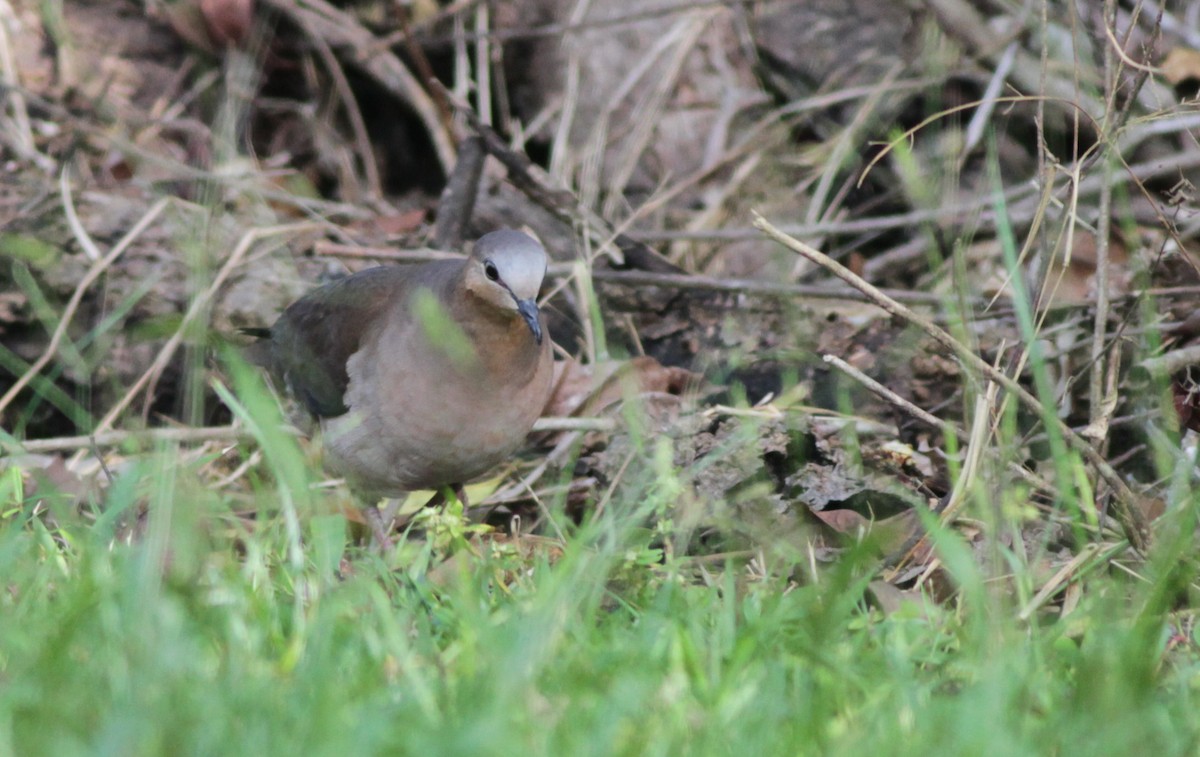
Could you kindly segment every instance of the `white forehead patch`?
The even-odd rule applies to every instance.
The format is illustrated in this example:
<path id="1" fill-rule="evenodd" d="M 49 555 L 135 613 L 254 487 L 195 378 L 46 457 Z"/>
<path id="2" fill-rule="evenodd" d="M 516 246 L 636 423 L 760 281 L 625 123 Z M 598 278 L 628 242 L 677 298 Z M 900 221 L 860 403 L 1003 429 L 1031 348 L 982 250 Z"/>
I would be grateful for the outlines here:
<path id="1" fill-rule="evenodd" d="M 541 287 L 547 266 L 547 256 L 541 244 L 526 234 L 512 230 L 499 230 L 483 236 L 475 245 L 473 256 L 481 261 L 490 260 L 496 267 L 500 278 L 519 299 L 530 299 L 536 296 Z"/>

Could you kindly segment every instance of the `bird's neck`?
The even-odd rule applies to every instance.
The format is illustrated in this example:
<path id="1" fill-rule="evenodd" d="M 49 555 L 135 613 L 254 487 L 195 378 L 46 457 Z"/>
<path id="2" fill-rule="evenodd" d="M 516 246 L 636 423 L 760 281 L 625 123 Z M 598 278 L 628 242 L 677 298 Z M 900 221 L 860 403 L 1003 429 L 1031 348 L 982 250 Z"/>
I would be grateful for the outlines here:
<path id="1" fill-rule="evenodd" d="M 460 279 L 445 301 L 451 303 L 451 315 L 472 343 L 477 346 L 484 368 L 492 371 L 491 375 L 509 375 L 518 376 L 525 380 L 537 367 L 541 349 L 525 321 L 515 310 L 500 309 L 468 289 Z"/>

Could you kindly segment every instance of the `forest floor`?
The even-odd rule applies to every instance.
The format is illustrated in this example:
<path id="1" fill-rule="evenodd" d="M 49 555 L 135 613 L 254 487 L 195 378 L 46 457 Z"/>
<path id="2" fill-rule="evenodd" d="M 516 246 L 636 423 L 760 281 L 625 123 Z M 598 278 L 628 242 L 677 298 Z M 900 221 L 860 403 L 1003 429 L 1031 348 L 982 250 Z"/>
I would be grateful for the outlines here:
<path id="1" fill-rule="evenodd" d="M 1200 3 L 814 0 L 610 3 L 515 0 L 330 5 L 324 0 L 184 0 L 0 1 L 0 754 L 757 754 L 1195 754 L 1199 740 L 1200 635 L 1196 634 L 1200 457 Z M 347 486 L 323 472 L 320 444 L 288 425 L 261 377 L 242 362 L 239 328 L 267 326 L 306 289 L 362 268 L 443 258 L 499 226 L 537 235 L 552 257 L 542 300 L 556 348 L 555 391 L 521 456 L 468 487 L 470 506 L 423 507 L 428 491 L 399 504 L 394 549 L 375 549 Z"/>

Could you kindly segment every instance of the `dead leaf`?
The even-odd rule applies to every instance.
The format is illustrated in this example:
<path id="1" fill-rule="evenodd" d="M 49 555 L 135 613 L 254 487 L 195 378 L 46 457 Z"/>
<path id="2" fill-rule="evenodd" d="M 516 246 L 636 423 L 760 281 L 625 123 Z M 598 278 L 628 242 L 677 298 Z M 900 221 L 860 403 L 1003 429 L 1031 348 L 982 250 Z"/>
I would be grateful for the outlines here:
<path id="1" fill-rule="evenodd" d="M 1173 403 L 1179 419 L 1181 427 L 1200 432 L 1200 385 L 1181 379 L 1172 382 Z"/>
<path id="2" fill-rule="evenodd" d="M 816 517 L 839 533 L 848 534 L 853 534 L 870 527 L 871 521 L 858 513 L 851 510 L 821 510 L 812 512 Z"/>
<path id="3" fill-rule="evenodd" d="M 427 213 L 423 207 L 410 210 L 381 216 L 374 219 L 375 225 L 385 234 L 392 236 L 401 236 L 413 233 L 419 229 L 425 221 Z"/>
<path id="4" fill-rule="evenodd" d="M 1047 297 L 1043 297 L 1039 303 L 1043 307 L 1086 304 L 1094 302 L 1096 295 L 1096 277 L 1098 253 L 1097 239 L 1094 234 L 1081 230 L 1076 232 L 1070 259 L 1065 261 L 1061 255 L 1055 256 L 1046 274 L 1046 281 L 1052 285 Z M 1108 280 L 1110 297 L 1121 296 L 1128 293 L 1132 275 L 1129 269 L 1127 248 L 1115 233 L 1111 239 L 1108 252 L 1109 266 Z"/>
<path id="5" fill-rule="evenodd" d="M 212 43 L 219 49 L 234 47 L 240 47 L 247 38 L 253 22 L 253 0 L 199 0 L 199 6 Z"/>
<path id="6" fill-rule="evenodd" d="M 920 526 L 919 521 L 914 512 L 910 511 L 880 520 L 872 520 L 852 510 L 840 509 L 836 510 L 811 511 L 814 516 L 839 533 L 855 536 L 862 535 L 868 536 L 873 548 L 882 554 L 887 554 L 901 548 Z"/>
<path id="7" fill-rule="evenodd" d="M 209 53 L 215 52 L 215 47 L 202 11 L 197 4 L 185 1 L 181 2 L 155 4 L 149 15 L 163 19 L 179 37 L 196 48 Z"/>
<path id="8" fill-rule="evenodd" d="M 1200 79 L 1200 50 L 1182 47 L 1176 47 L 1169 52 L 1161 67 L 1165 79 L 1174 86 L 1191 79 Z"/>
<path id="9" fill-rule="evenodd" d="M 586 365 L 574 360 L 555 362 L 554 390 L 543 411 L 543 415 L 553 417 L 586 416 L 598 414 L 633 393 L 644 394 L 652 393 L 681 395 L 687 387 L 699 382 L 700 376 L 682 368 L 664 366 L 652 357 L 643 356 L 624 361 L 609 361 L 592 365 Z"/>

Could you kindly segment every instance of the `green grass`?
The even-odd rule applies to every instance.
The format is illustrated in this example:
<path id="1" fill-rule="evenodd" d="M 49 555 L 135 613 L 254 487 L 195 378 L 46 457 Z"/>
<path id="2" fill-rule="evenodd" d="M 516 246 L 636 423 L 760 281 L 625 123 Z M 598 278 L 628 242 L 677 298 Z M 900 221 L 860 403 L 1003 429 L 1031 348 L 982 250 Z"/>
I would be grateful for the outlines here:
<path id="1" fill-rule="evenodd" d="M 105 507 L 130 516 L 140 496 L 150 504 L 144 537 L 114 543 L 110 521 L 93 525 L 62 512 L 54 532 L 9 475 L 0 541 L 0 755 L 415 754 L 1195 754 L 1200 736 L 1194 695 L 1200 676 L 1192 641 L 1166 652 L 1171 608 L 1185 597 L 1194 569 L 1189 508 L 1175 512 L 1176 537 L 1163 539 L 1138 581 L 1114 570 L 1085 577 L 1081 603 L 1066 617 L 1047 615 L 1024 627 L 1010 591 L 984 576 L 955 531 L 940 531 L 936 542 L 960 589 L 951 601 L 912 603 L 886 616 L 863 599 L 874 558 L 854 551 L 801 586 L 788 581 L 789 565 L 775 565 L 767 578 L 753 579 L 742 565 L 709 565 L 705 581 L 686 558 L 653 564 L 646 529 L 633 528 L 639 514 L 622 507 L 569 535 L 560 559 L 522 557 L 500 547 L 461 549 L 447 566 L 436 540 L 408 543 L 387 563 L 349 544 L 340 517 L 298 512 L 302 540 L 296 545 L 283 517 L 266 518 L 251 531 L 227 516 L 229 502 L 198 487 L 196 471 L 167 449 L 111 485 Z M 339 576 L 343 556 L 353 568 Z"/>
<path id="2" fill-rule="evenodd" d="M 870 539 L 815 569 L 801 538 L 772 529 L 767 486 L 746 488 L 738 497 L 765 503 L 697 502 L 692 480 L 704 464 L 761 465 L 760 437 L 749 421 L 691 470 L 678 470 L 671 435 L 640 432 L 631 408 L 620 440 L 629 461 L 604 508 L 572 527 L 559 502 L 547 502 L 564 540 L 479 540 L 452 513 L 427 515 L 424 539 L 405 540 L 386 560 L 357 546 L 314 483 L 315 467 L 293 438 L 281 432 L 277 407 L 252 374 L 231 363 L 227 385 L 211 380 L 216 395 L 256 438 L 210 469 L 216 455 L 127 448 L 109 456 L 113 479 L 93 502 L 46 488 L 30 494 L 19 466 L 0 475 L 0 755 L 421 755 L 1088 754 L 1194 754 L 1200 751 L 1200 719 L 1196 718 L 1200 657 L 1189 623 L 1195 602 L 1197 496 L 1176 438 L 1165 432 L 1152 451 L 1166 482 L 1167 514 L 1156 522 L 1156 545 L 1145 561 L 1133 560 L 1110 533 L 1100 533 L 1103 557 L 1074 572 L 1071 603 L 1054 598 L 1024 622 L 1019 617 L 1053 573 L 1070 559 L 1035 541 L 1040 518 L 1028 491 L 1002 483 L 998 462 L 1017 430 L 1003 425 L 963 507 L 970 527 L 925 518 L 940 567 L 935 588 L 885 612 L 869 599 L 880 558 Z M 728 545 L 761 548 L 760 563 L 699 561 L 684 548 L 663 550 L 698 518 L 727 530 Z M 1083 486 L 1065 490 L 1055 514 L 1075 535 L 1077 552 L 1096 536 Z M 263 457 L 232 489 L 215 490 L 209 485 L 257 448 Z M 1087 481 L 1077 457 L 1064 456 L 1060 481 Z M 1020 549 L 1007 547 L 1009 537 L 1031 540 Z M 851 425 L 840 443 L 855 444 Z"/>
<path id="3" fill-rule="evenodd" d="M 452 513 L 426 515 L 424 532 L 383 559 L 351 541 L 344 521 L 313 486 L 316 465 L 280 427 L 279 411 L 252 373 L 230 360 L 224 382 L 190 365 L 191 386 L 207 386 L 254 438 L 220 464 L 170 446 L 155 450 L 122 449 L 107 456 L 113 478 L 94 501 L 46 489 L 30 494 L 21 461 L 0 475 L 0 757 L 34 755 L 824 755 L 1190 755 L 1200 753 L 1200 640 L 1192 634 L 1197 575 L 1195 466 L 1168 425 L 1146 434 L 1146 461 L 1167 507 L 1146 560 L 1135 559 L 1095 515 L 1092 472 L 1052 433 L 1034 454 L 1015 403 L 1009 402 L 962 499 L 961 521 L 946 527 L 924 512 L 939 568 L 923 593 L 886 612 L 870 598 L 880 567 L 878 544 L 849 544 L 834 562 L 818 566 L 808 553 L 798 499 L 786 503 L 795 519 L 782 529 L 760 434 L 748 416 L 688 470 L 679 470 L 676 443 L 697 430 L 682 422 L 670 435 L 637 428 L 646 414 L 630 401 L 607 450 L 623 463 L 612 491 L 604 483 L 581 525 L 571 525 L 560 500 L 546 503 L 556 521 L 543 540 L 480 540 Z M 40 402 L 85 417 L 85 404 L 55 388 L 53 373 L 31 386 L 36 402 L 15 415 L 19 434 Z M 1093 545 L 1099 556 L 1072 572 L 1068 599 L 1033 600 L 1055 572 Z M 1036 497 L 1002 467 L 1039 458 L 1041 472 L 1054 478 L 1057 495 Z M 852 422 L 837 440 L 846 469 L 861 467 L 877 439 L 859 438 Z M 1058 416 L 1046 360 L 1035 349 L 1029 362 L 1047 421 Z M 786 447 L 790 465 L 816 444 L 792 407 Z M 232 488 L 210 488 L 253 449 L 263 456 Z M 720 502 L 696 483 L 706 468 L 713 478 L 743 476 Z M 736 560 L 697 560 L 699 530 Z M 967 439 L 948 439 L 946 467 L 955 478 Z M 110 336 L 111 318 L 74 346 L 77 355 Z M 1021 312 L 1026 343 L 1039 341 L 1031 311 Z M 24 363 L 0 354 L 0 367 L 23 374 Z M 973 384 L 965 379 L 963 407 L 973 408 Z M 859 410 L 844 391 L 843 416 Z M 1010 274 L 1020 281 L 1009 239 Z M 1069 536 L 1050 536 L 1050 520 Z"/>

